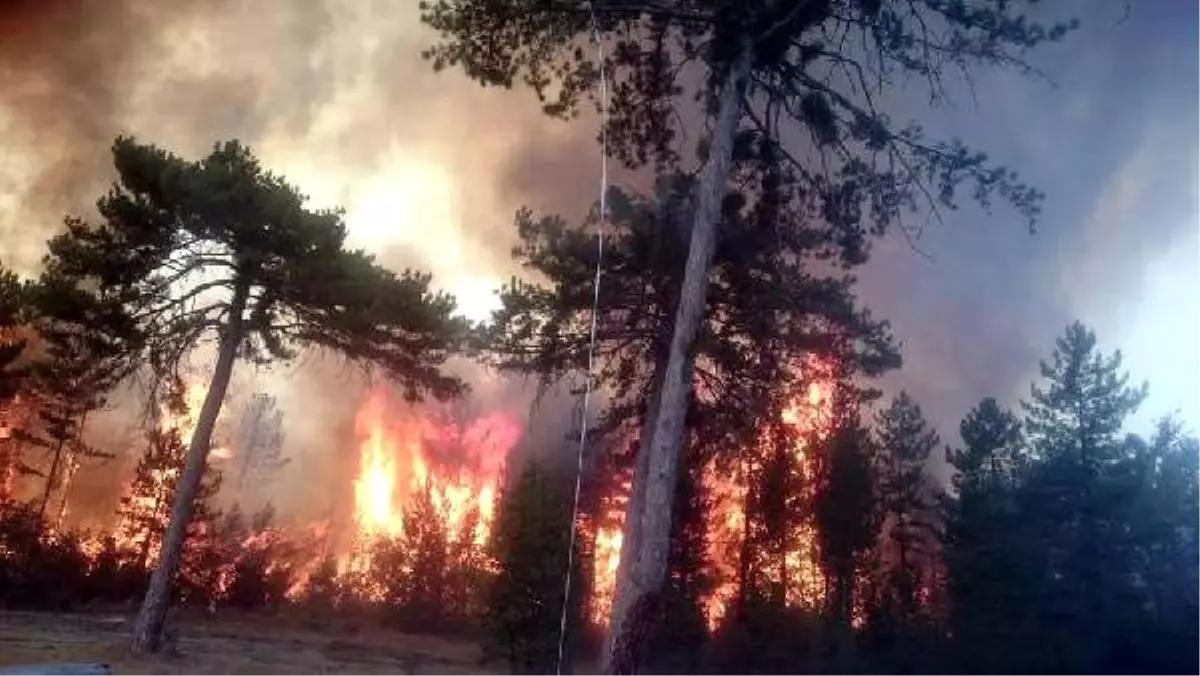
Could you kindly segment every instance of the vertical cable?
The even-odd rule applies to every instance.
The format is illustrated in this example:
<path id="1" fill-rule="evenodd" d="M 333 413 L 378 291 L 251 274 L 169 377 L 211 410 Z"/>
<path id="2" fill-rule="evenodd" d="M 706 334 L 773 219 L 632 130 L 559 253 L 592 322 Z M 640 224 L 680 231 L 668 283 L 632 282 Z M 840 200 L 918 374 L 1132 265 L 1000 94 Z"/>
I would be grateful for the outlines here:
<path id="1" fill-rule="evenodd" d="M 601 125 L 600 143 L 601 147 L 600 189 L 597 237 L 597 259 L 593 285 L 593 298 L 587 359 L 587 370 L 585 386 L 582 398 L 582 407 L 568 549 L 558 642 L 556 673 L 561 676 L 563 666 L 572 581 L 573 562 L 577 536 L 577 523 L 583 466 L 587 437 L 590 400 L 593 386 L 599 295 L 604 249 L 604 230 L 607 214 L 608 166 L 607 136 L 608 108 L 607 74 L 603 47 L 595 17 L 594 8 L 590 8 L 591 14 L 591 36 L 597 46 L 597 58 L 599 65 L 599 90 Z"/>

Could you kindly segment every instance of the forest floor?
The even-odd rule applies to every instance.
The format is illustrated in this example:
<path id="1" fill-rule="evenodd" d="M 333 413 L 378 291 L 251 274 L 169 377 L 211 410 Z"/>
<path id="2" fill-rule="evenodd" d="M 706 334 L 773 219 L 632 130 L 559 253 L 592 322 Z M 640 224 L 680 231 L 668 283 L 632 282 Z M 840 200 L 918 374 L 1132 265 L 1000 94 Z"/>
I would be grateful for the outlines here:
<path id="1" fill-rule="evenodd" d="M 76 614 L 0 611 L 0 667 L 58 662 L 99 662 L 111 665 L 114 674 L 249 673 L 371 674 L 378 673 L 477 674 L 492 671 L 481 660 L 478 647 L 471 642 L 364 627 L 352 622 L 304 623 L 281 618 L 230 613 L 216 616 L 174 618 L 170 625 L 175 636 L 170 654 L 148 659 L 134 657 L 127 652 L 131 617 L 112 613 Z"/>

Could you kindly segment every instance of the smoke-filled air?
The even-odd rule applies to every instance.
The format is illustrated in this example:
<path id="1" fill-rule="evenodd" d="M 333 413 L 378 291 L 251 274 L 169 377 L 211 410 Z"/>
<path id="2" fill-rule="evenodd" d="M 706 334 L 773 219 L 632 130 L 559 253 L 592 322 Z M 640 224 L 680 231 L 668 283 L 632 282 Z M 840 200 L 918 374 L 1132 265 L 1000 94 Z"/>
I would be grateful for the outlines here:
<path id="1" fill-rule="evenodd" d="M 893 0 L 363 0 L 166 2 L 14 0 L 0 6 L 0 672 L 18 673 L 1197 673 L 1200 636 L 1200 243 L 1197 8 L 1188 2 Z"/>

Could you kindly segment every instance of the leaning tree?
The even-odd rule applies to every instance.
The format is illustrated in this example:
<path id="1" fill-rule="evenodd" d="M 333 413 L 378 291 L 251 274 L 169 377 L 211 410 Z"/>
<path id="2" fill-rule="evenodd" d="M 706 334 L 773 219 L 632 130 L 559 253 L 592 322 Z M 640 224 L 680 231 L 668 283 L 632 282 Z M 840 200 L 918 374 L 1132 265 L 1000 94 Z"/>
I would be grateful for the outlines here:
<path id="1" fill-rule="evenodd" d="M 128 372 L 147 365 L 156 375 L 176 374 L 182 361 L 198 347 L 215 344 L 216 361 L 173 500 L 170 524 L 134 630 L 133 650 L 150 652 L 158 647 L 170 589 L 211 443 L 211 436 L 237 359 L 264 362 L 288 360 L 304 347 L 329 349 L 382 368 L 395 377 L 410 399 L 451 397 L 463 391 L 464 383 L 441 372 L 441 367 L 465 333 L 466 323 L 453 315 L 453 298 L 430 290 L 430 276 L 407 271 L 398 275 L 377 265 L 368 254 L 345 249 L 346 228 L 340 210 L 309 210 L 305 197 L 281 177 L 264 169 L 249 150 L 235 141 L 218 144 L 206 158 L 190 162 L 160 148 L 122 136 L 112 146 L 118 180 L 96 204 L 101 218 L 94 223 L 68 218 L 64 232 L 51 240 L 46 273 L 69 279 L 106 307 L 119 307 L 136 337 L 125 354 Z"/>
<path id="2" fill-rule="evenodd" d="M 936 97 L 944 95 L 943 73 L 977 64 L 1029 70 L 1023 56 L 1030 47 L 1063 37 L 1075 23 L 1045 24 L 1030 16 L 1031 0 L 978 3 L 951 0 L 423 0 L 422 17 L 441 37 L 427 53 L 435 68 L 459 67 L 484 85 L 508 87 L 519 81 L 534 89 L 549 115 L 568 118 L 594 97 L 601 71 L 610 74 L 607 139 L 611 153 L 628 165 L 672 165 L 692 157 L 682 148 L 699 116 L 709 123 L 703 134 L 692 134 L 701 166 L 690 221 L 690 248 L 674 320 L 674 334 L 659 401 L 647 404 L 653 415 L 647 470 L 633 480 L 636 510 L 628 520 L 604 663 L 608 671 L 634 668 L 614 658 L 613 648 L 638 632 L 629 611 L 655 594 L 664 582 L 678 453 L 687 402 L 689 363 L 701 322 L 722 202 L 728 187 L 735 136 L 745 128 L 776 144 L 807 183 L 803 198 L 848 239 L 883 233 L 915 212 L 936 213 L 953 207 L 962 188 L 985 206 L 998 196 L 1033 220 L 1042 195 L 961 142 L 930 140 L 916 124 L 897 124 L 884 110 L 888 92 L 914 79 Z M 584 42 L 591 33 L 607 44 L 603 65 Z"/>

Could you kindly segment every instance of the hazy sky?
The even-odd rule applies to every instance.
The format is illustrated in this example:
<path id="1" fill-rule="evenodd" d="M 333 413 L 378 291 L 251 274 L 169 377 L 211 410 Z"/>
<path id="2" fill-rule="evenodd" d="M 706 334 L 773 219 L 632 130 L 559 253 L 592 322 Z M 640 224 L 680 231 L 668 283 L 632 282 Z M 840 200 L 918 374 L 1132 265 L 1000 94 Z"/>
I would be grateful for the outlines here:
<path id="1" fill-rule="evenodd" d="M 345 205 L 354 241 L 394 266 L 417 265 L 427 269 L 475 315 L 490 307 L 492 289 L 514 272 L 509 261 L 512 214 L 520 204 L 577 215 L 595 198 L 598 168 L 594 128 L 585 120 L 568 124 L 545 120 L 530 92 L 483 90 L 455 71 L 434 75 L 418 55 L 430 38 L 416 23 L 417 2 L 220 0 L 152 3 L 24 0 L 0 8 L 0 259 L 25 271 L 34 270 L 44 241 L 66 212 L 85 210 L 110 178 L 107 149 L 116 133 L 131 133 L 195 157 L 219 139 L 237 137 L 252 144 L 267 165 L 294 181 L 320 205 Z M 862 297 L 878 315 L 891 319 L 905 346 L 906 367 L 888 383 L 911 389 L 950 440 L 964 411 L 982 396 L 1021 397 L 1056 335 L 1075 317 L 1095 326 L 1105 349 L 1123 348 L 1134 377 L 1150 379 L 1153 390 L 1143 420 L 1178 407 L 1194 429 L 1200 422 L 1200 300 L 1198 260 L 1197 5 L 1194 0 L 1158 0 L 1130 3 L 1078 0 L 1070 3 L 1085 26 L 1064 45 L 1041 51 L 1034 60 L 1056 83 L 979 73 L 975 104 L 968 95 L 931 113 L 918 101 L 896 100 L 896 109 L 920 113 L 930 129 L 966 138 L 1027 177 L 1048 193 L 1045 216 L 1035 237 L 1009 212 L 987 217 L 966 209 L 926 232 L 919 244 L 934 260 L 915 255 L 902 241 L 883 242 L 862 275 Z M 300 393 L 322 391 L 302 374 L 288 381 Z"/>

